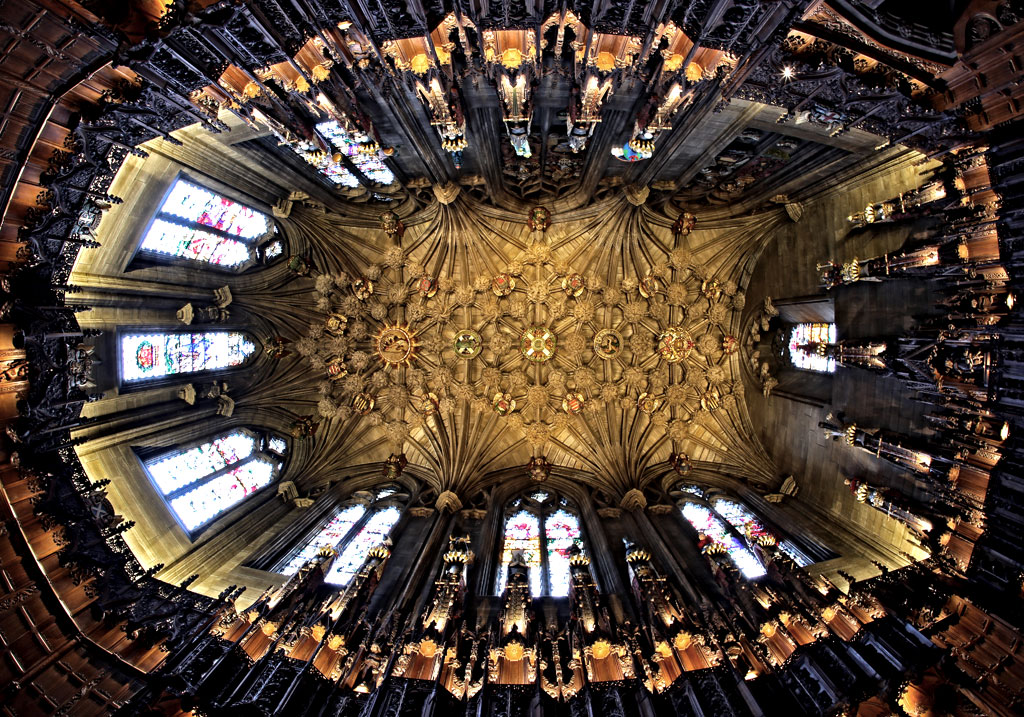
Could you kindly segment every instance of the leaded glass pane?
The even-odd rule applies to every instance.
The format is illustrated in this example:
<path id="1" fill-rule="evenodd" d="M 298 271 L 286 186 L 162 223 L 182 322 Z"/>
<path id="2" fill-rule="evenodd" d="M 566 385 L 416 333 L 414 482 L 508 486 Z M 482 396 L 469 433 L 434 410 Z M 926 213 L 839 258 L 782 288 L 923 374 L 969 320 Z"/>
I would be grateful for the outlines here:
<path id="1" fill-rule="evenodd" d="M 237 332 L 218 331 L 220 332 L 127 334 L 121 337 L 121 359 L 122 379 L 127 382 L 231 367 L 241 365 L 255 350 L 255 346 L 244 334 Z"/>
<path id="2" fill-rule="evenodd" d="M 316 130 L 327 139 L 333 147 L 348 157 L 364 176 L 371 181 L 386 185 L 391 184 L 394 180 L 394 175 L 387 167 L 381 158 L 379 151 L 369 154 L 360 151 L 360 144 L 370 141 L 368 136 L 360 134 L 355 136 L 348 132 L 335 121 L 331 120 L 317 125 Z"/>
<path id="3" fill-rule="evenodd" d="M 250 248 L 241 241 L 163 219 L 158 218 L 153 221 L 140 246 L 141 249 L 175 257 L 227 267 L 237 267 L 251 258 Z"/>
<path id="4" fill-rule="evenodd" d="M 824 346 L 836 343 L 836 327 L 834 323 L 800 323 L 793 327 L 790 334 L 789 345 L 790 358 L 793 365 L 799 368 L 824 373 L 834 373 L 836 364 L 834 357 L 823 354 Z"/>
<path id="5" fill-rule="evenodd" d="M 564 510 L 559 510 L 546 518 L 544 523 L 548 557 L 548 574 L 550 586 L 550 595 L 554 597 L 565 597 L 569 594 L 570 578 L 569 550 L 573 545 L 581 540 L 580 526 L 576 517 Z"/>
<path id="6" fill-rule="evenodd" d="M 272 436 L 268 442 L 268 449 L 282 456 L 286 454 L 287 446 L 286 441 L 282 438 L 278 436 Z"/>
<path id="7" fill-rule="evenodd" d="M 791 541 L 787 539 L 778 542 L 778 549 L 789 557 L 800 567 L 807 567 L 815 562 Z"/>
<path id="8" fill-rule="evenodd" d="M 192 448 L 147 463 L 147 467 L 158 487 L 164 495 L 170 494 L 230 465 L 249 457 L 256 450 L 256 440 L 248 433 L 241 431 L 235 431 Z"/>
<path id="9" fill-rule="evenodd" d="M 400 515 L 400 511 L 395 507 L 388 507 L 374 513 L 355 537 L 351 539 L 336 559 L 325 581 L 340 586 L 346 586 L 363 564 L 370 549 L 382 543 L 387 537 Z"/>
<path id="10" fill-rule="evenodd" d="M 768 536 L 775 538 L 752 513 L 742 505 L 730 500 L 719 498 L 713 502 L 714 510 L 730 524 L 746 537 L 750 544 L 756 543 L 761 536 Z"/>
<path id="11" fill-rule="evenodd" d="M 240 502 L 247 496 L 269 484 L 273 479 L 275 466 L 265 459 L 253 458 L 177 497 L 170 500 L 170 506 L 187 530 L 194 530 Z"/>
<path id="12" fill-rule="evenodd" d="M 309 140 L 290 142 L 286 143 L 293 151 L 314 167 L 329 181 L 338 186 L 353 188 L 360 186 L 357 178 L 347 169 L 343 163 L 334 161 L 331 155 L 323 150 L 318 144 Z"/>
<path id="13" fill-rule="evenodd" d="M 705 506 L 694 503 L 686 503 L 682 509 L 682 513 L 686 519 L 695 529 L 723 547 L 734 564 L 747 579 L 755 579 L 764 576 L 766 572 L 762 565 L 749 549 L 742 545 L 738 539 L 728 530 L 722 520 L 715 516 L 713 512 Z"/>
<path id="14" fill-rule="evenodd" d="M 509 517 L 506 523 L 496 592 L 500 594 L 504 591 L 507 578 L 508 567 L 511 563 L 513 551 L 522 550 L 525 561 L 529 567 L 529 579 L 531 594 L 536 597 L 542 595 L 541 580 L 541 546 L 539 522 L 537 516 L 525 510 L 521 510 Z"/>
<path id="15" fill-rule="evenodd" d="M 297 552 L 279 573 L 288 576 L 294 575 L 307 562 L 317 556 L 320 549 L 325 546 L 337 547 L 355 524 L 365 514 L 365 507 L 361 505 L 353 505 L 344 508 L 337 512 L 334 517 L 323 526 L 318 533 Z"/>
<path id="16" fill-rule="evenodd" d="M 251 240 L 264 235 L 269 231 L 270 225 L 267 216 L 250 207 L 231 200 L 221 195 L 183 179 L 178 179 L 159 211 L 168 214 L 215 229 L 242 239 Z"/>

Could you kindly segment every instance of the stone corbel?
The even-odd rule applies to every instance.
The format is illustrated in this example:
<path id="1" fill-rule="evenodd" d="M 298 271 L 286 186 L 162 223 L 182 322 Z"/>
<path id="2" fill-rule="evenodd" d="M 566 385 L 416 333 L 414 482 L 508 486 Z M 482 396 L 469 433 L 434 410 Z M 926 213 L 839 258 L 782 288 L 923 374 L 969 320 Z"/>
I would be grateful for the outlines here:
<path id="1" fill-rule="evenodd" d="M 231 417 L 233 414 L 235 403 L 233 399 L 226 395 L 222 395 L 217 398 L 217 415 L 225 417 Z"/>
<path id="2" fill-rule="evenodd" d="M 176 318 L 182 323 L 190 326 L 194 319 L 194 309 L 192 304 L 188 303 L 179 309 L 176 313 Z"/>
<path id="3" fill-rule="evenodd" d="M 232 294 L 229 286 L 226 285 L 219 288 L 214 289 L 214 302 L 217 307 L 224 308 L 230 305 L 233 300 Z"/>
<path id="4" fill-rule="evenodd" d="M 272 211 L 274 218 L 288 218 L 292 209 L 293 201 L 289 199 L 282 199 L 272 206 Z"/>
<path id="5" fill-rule="evenodd" d="M 184 401 L 190 406 L 195 404 L 196 400 L 196 390 L 193 384 L 189 383 L 178 389 L 177 396 L 178 398 Z"/>
<path id="6" fill-rule="evenodd" d="M 277 495 L 285 502 L 291 502 L 297 500 L 299 497 L 297 489 L 293 481 L 283 481 L 278 484 Z"/>

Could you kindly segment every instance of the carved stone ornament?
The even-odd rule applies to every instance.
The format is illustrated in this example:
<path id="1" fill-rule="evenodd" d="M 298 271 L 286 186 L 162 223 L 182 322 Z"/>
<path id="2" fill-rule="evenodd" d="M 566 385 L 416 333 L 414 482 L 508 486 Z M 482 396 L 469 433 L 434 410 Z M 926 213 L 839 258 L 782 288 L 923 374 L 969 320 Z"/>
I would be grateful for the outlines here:
<path id="1" fill-rule="evenodd" d="M 640 206 L 645 204 L 650 192 L 649 186 L 639 186 L 632 184 L 624 186 L 624 191 L 627 201 L 634 206 Z"/>
<path id="2" fill-rule="evenodd" d="M 461 190 L 460 185 L 452 183 L 447 183 L 442 185 L 436 184 L 432 186 L 433 192 L 440 203 L 446 205 L 451 204 L 458 196 Z"/>
<path id="3" fill-rule="evenodd" d="M 625 493 L 620 502 L 620 508 L 631 511 L 640 510 L 646 507 L 647 501 L 642 491 L 636 488 L 634 488 Z"/>
<path id="4" fill-rule="evenodd" d="M 447 511 L 450 513 L 458 512 L 462 507 L 462 502 L 454 492 L 445 489 L 436 499 L 435 506 L 439 511 Z"/>

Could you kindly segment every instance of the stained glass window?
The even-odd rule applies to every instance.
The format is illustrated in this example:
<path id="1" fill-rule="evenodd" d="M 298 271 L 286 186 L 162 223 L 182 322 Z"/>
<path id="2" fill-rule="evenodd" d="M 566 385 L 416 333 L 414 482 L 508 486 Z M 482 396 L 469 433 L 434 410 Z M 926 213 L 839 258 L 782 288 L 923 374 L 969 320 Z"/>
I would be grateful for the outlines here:
<path id="1" fill-rule="evenodd" d="M 544 526 L 547 544 L 548 566 L 548 574 L 550 589 L 550 595 L 554 597 L 564 597 L 568 596 L 570 584 L 570 548 L 581 539 L 579 524 L 576 517 L 564 510 L 559 510 L 545 518 Z"/>
<path id="2" fill-rule="evenodd" d="M 317 124 L 316 129 L 336 150 L 348 157 L 361 174 L 371 181 L 379 184 L 388 185 L 394 181 L 394 175 L 384 162 L 379 149 L 367 153 L 363 150 L 370 145 L 375 146 L 366 135 L 359 133 L 350 133 L 334 120 Z"/>
<path id="3" fill-rule="evenodd" d="M 239 503 L 247 496 L 266 486 L 274 479 L 275 465 L 265 459 L 254 458 L 196 487 L 169 501 L 172 508 L 187 530 L 193 530 L 205 524 L 221 513 Z"/>
<path id="4" fill-rule="evenodd" d="M 738 540 L 726 526 L 724 522 L 706 506 L 691 502 L 687 502 L 682 509 L 683 516 L 698 532 L 704 534 L 715 543 L 723 547 L 733 563 L 747 579 L 756 579 L 765 575 L 766 571 L 754 554 Z"/>
<path id="5" fill-rule="evenodd" d="M 296 573 L 302 565 L 317 556 L 320 549 L 325 546 L 338 547 L 351 529 L 367 511 L 363 505 L 351 505 L 341 509 L 302 547 L 297 551 L 279 572 L 284 575 L 290 576 Z"/>
<path id="6" fill-rule="evenodd" d="M 255 345 L 244 333 L 224 331 L 189 333 L 166 332 L 122 335 L 121 340 L 121 368 L 123 381 L 130 382 L 179 374 L 185 374 L 237 366 L 242 364 L 255 352 Z"/>
<path id="7" fill-rule="evenodd" d="M 145 461 L 145 466 L 157 488 L 186 530 L 193 531 L 239 503 L 249 495 L 270 484 L 276 477 L 280 469 L 278 460 L 259 451 L 260 439 L 249 430 L 237 429 L 213 438 L 199 445 L 165 454 Z"/>
<path id="8" fill-rule="evenodd" d="M 268 216 L 246 205 L 236 202 L 180 177 L 172 187 L 141 242 L 139 249 L 168 257 L 175 257 L 230 268 L 238 267 L 253 258 L 253 243 L 271 232 L 273 228 Z"/>
<path id="9" fill-rule="evenodd" d="M 500 595 L 504 591 L 509 566 L 512 560 L 513 552 L 522 551 L 524 560 L 529 567 L 529 582 L 532 595 L 539 596 L 543 593 L 542 588 L 541 543 L 540 524 L 537 516 L 525 510 L 521 510 L 511 516 L 506 520 L 498 580 L 497 591 Z"/>
<path id="10" fill-rule="evenodd" d="M 762 536 L 770 536 L 777 540 L 777 547 L 802 567 L 809 565 L 813 562 L 806 554 L 790 541 L 786 539 L 781 540 L 765 527 L 750 510 L 741 504 L 727 499 L 720 498 L 713 501 L 713 506 L 716 513 L 722 517 L 748 539 L 748 543 L 752 545 Z"/>
<path id="11" fill-rule="evenodd" d="M 793 327 L 790 333 L 789 344 L 789 354 L 791 362 L 798 368 L 825 373 L 834 373 L 836 364 L 834 357 L 825 354 L 825 347 L 836 342 L 836 327 L 834 323 L 800 323 Z"/>
<path id="12" fill-rule="evenodd" d="M 190 449 L 157 460 L 148 464 L 150 474 L 156 482 L 158 487 L 165 495 L 193 483 L 203 477 L 249 457 L 256 450 L 256 438 L 250 434 L 242 431 L 234 431 Z"/>
<path id="13" fill-rule="evenodd" d="M 275 453 L 282 455 L 286 455 L 287 445 L 285 439 L 276 436 L 268 439 L 268 449 Z"/>
<path id="14" fill-rule="evenodd" d="M 299 141 L 282 142 L 308 163 L 314 167 L 329 181 L 333 184 L 341 187 L 354 188 L 360 186 L 359 180 L 346 167 L 341 161 L 335 161 L 330 153 L 326 152 L 315 142 L 311 140 L 297 140 Z"/>
<path id="15" fill-rule="evenodd" d="M 501 561 L 496 582 L 496 592 L 501 595 L 507 583 L 508 568 L 511 563 L 513 552 L 522 551 L 524 559 L 529 569 L 529 584 L 532 597 L 547 595 L 554 597 L 568 596 L 571 579 L 569 560 L 571 547 L 583 540 L 577 516 L 560 506 L 567 504 L 565 500 L 551 501 L 551 494 L 544 491 L 536 491 L 528 497 L 543 504 L 544 508 L 520 509 L 506 519 L 501 556 Z M 523 503 L 517 498 L 510 505 L 517 506 Z"/>
<path id="16" fill-rule="evenodd" d="M 354 537 L 350 539 L 336 559 L 325 581 L 340 586 L 346 586 L 365 561 L 368 551 L 385 540 L 401 514 L 397 507 L 386 507 L 375 512 Z"/>

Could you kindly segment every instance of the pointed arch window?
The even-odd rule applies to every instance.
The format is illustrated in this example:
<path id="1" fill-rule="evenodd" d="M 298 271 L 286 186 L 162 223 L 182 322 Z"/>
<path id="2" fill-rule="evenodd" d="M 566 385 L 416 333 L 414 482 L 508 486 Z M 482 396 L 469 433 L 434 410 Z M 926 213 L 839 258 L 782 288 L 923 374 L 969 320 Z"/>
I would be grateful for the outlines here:
<path id="1" fill-rule="evenodd" d="M 739 571 L 748 579 L 757 579 L 766 575 L 766 570 L 751 550 L 742 544 L 729 528 L 725 522 L 706 506 L 692 501 L 688 501 L 682 505 L 682 513 L 684 517 L 696 531 L 724 551 Z"/>
<path id="2" fill-rule="evenodd" d="M 340 586 L 346 586 L 365 561 L 369 550 L 386 540 L 402 513 L 397 507 L 391 506 L 374 511 L 356 534 L 348 539 L 344 547 L 336 558 L 326 578 L 326 582 Z"/>
<path id="3" fill-rule="evenodd" d="M 504 592 L 508 569 L 515 551 L 521 551 L 529 570 L 530 591 L 533 596 L 567 597 L 570 585 L 569 552 L 574 543 L 582 543 L 582 534 L 577 516 L 568 509 L 566 501 L 559 501 L 545 491 L 537 491 L 512 502 L 510 512 L 505 521 L 499 568 L 496 583 L 496 593 Z"/>
<path id="4" fill-rule="evenodd" d="M 219 516 L 277 479 L 283 464 L 286 443 L 280 437 L 265 435 L 250 429 L 241 428 L 219 434 L 204 442 L 185 448 L 175 450 L 143 461 L 147 472 L 178 522 L 191 534 L 206 526 Z"/>
<path id="5" fill-rule="evenodd" d="M 257 246 L 276 232 L 269 216 L 251 207 L 231 199 L 180 176 L 175 181 L 142 238 L 138 249 L 143 255 L 158 261 L 183 260 L 228 269 L 239 270 L 258 259 Z M 263 257 L 268 260 L 280 255 L 282 247 L 279 240 L 268 245 Z"/>
<path id="6" fill-rule="evenodd" d="M 246 333 L 234 331 L 211 331 L 207 332 L 161 332 L 127 333 L 120 336 L 121 360 L 121 378 L 124 383 L 130 383 L 182 374 L 189 374 L 241 366 L 255 355 L 256 344 Z"/>
<path id="7" fill-rule="evenodd" d="M 723 498 L 716 498 L 711 502 L 715 512 L 723 518 L 734 528 L 745 537 L 749 545 L 756 543 L 767 545 L 774 544 L 800 567 L 804 567 L 815 562 L 794 543 L 788 539 L 778 540 L 777 536 L 766 528 L 760 520 L 748 509 L 743 505 L 735 501 Z"/>
<path id="8" fill-rule="evenodd" d="M 317 556 L 320 549 L 324 547 L 337 548 L 366 512 L 366 508 L 362 505 L 357 504 L 341 508 L 307 543 L 297 550 L 279 572 L 287 577 L 296 573 L 307 562 Z"/>
<path id="9" fill-rule="evenodd" d="M 835 358 L 828 353 L 828 346 L 836 343 L 836 325 L 832 323 L 798 323 L 790 330 L 788 346 L 790 361 L 795 367 L 821 373 L 834 373 L 836 365 Z"/>
<path id="10" fill-rule="evenodd" d="M 298 546 L 284 551 L 284 556 L 267 562 L 257 561 L 252 567 L 271 570 L 286 576 L 294 575 L 306 562 L 315 557 L 322 547 L 331 547 L 338 553 L 326 578 L 326 582 L 344 588 L 365 562 L 368 551 L 389 537 L 402 514 L 402 504 L 409 496 L 399 484 L 380 487 L 372 494 L 362 491 L 355 495 L 364 502 L 347 502 L 330 510 L 325 518 L 321 518 L 312 532 L 306 532 L 297 538 Z"/>

